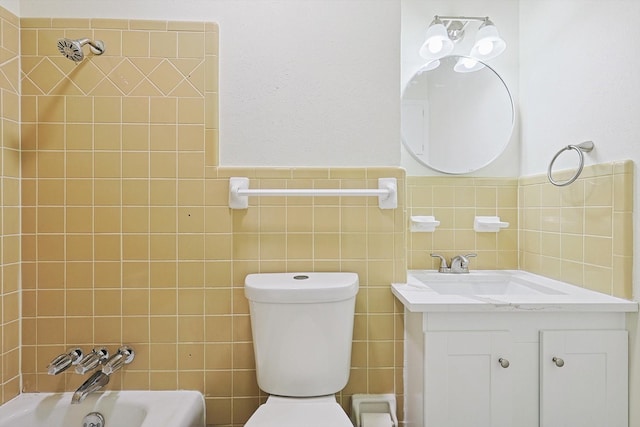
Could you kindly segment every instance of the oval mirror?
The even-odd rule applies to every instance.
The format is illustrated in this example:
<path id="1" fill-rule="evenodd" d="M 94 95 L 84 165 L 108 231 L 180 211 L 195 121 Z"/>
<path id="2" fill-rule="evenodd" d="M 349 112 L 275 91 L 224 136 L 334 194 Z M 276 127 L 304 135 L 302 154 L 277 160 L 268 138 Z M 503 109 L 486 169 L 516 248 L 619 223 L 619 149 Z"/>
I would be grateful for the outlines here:
<path id="1" fill-rule="evenodd" d="M 491 163 L 504 151 L 510 139 L 514 124 L 515 114 L 511 93 L 500 75 L 488 65 L 470 57 L 452 55 L 426 64 L 417 71 L 406 85 L 402 95 L 402 138 L 404 146 L 415 159 L 424 165 L 437 171 L 450 174 L 461 174 L 473 172 Z"/>

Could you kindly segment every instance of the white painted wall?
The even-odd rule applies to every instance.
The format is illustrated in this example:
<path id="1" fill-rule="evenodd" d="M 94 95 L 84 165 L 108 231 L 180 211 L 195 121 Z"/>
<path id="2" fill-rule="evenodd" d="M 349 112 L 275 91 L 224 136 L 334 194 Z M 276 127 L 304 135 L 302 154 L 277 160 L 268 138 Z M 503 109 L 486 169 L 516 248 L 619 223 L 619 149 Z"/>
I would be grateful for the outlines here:
<path id="1" fill-rule="evenodd" d="M 637 165 L 640 160 L 640 75 L 640 1 L 634 0 L 520 0 L 520 105 L 522 121 L 522 175 L 544 173 L 554 154 L 563 146 L 593 139 L 596 150 L 585 156 L 587 165 L 631 158 Z M 640 427 L 640 408 L 636 403 L 640 397 L 640 329 L 637 316 L 632 314 L 629 318 L 630 334 L 630 427 Z M 640 301 L 640 227 L 637 220 L 640 197 L 640 178 L 636 169 L 634 199 L 634 298 Z M 561 156 L 557 167 L 575 167 L 575 156 Z"/>
<path id="2" fill-rule="evenodd" d="M 20 0 L 21 17 L 78 17 L 212 21 L 220 24 L 220 161 L 222 166 L 394 166 L 400 164 L 399 124 L 400 120 L 399 94 L 400 88 L 399 62 L 400 4 L 395 0 L 63 0 Z"/>
<path id="3" fill-rule="evenodd" d="M 590 139 L 596 143 L 596 149 L 588 155 L 586 165 L 624 159 L 640 159 L 639 133 L 640 89 L 638 48 L 640 44 L 640 3 L 636 0 L 521 0 L 521 59 L 520 66 L 523 157 L 522 162 L 522 174 L 527 175 L 545 172 L 550 159 L 561 147 Z M 566 158 L 565 167 L 574 167 L 573 159 Z"/>
<path id="4" fill-rule="evenodd" d="M 1 6 L 17 16 L 21 16 L 20 13 L 20 0 L 0 0 L 0 6 Z"/>

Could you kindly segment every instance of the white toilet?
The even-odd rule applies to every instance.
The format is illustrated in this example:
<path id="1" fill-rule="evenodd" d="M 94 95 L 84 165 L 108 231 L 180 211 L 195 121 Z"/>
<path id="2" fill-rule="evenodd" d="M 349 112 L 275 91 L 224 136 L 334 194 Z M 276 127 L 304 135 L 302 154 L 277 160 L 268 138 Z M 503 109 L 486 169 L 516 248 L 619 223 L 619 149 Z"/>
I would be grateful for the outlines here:
<path id="1" fill-rule="evenodd" d="M 249 419 L 244 427 L 352 427 L 352 423 L 336 400 L 334 394 L 345 387 L 349 377 L 355 303 L 358 288 L 358 276 L 354 273 L 276 273 L 248 275 L 245 280 L 245 295 L 249 301 L 258 386 L 270 396 Z"/>

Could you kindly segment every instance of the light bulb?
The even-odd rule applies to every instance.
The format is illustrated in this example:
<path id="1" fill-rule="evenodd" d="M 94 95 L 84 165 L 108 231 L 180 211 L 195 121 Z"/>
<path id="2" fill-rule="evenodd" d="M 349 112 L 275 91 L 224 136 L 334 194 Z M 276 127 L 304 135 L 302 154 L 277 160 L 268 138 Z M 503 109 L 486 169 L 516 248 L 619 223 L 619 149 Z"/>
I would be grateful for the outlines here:
<path id="1" fill-rule="evenodd" d="M 430 60 L 439 59 L 449 54 L 453 49 L 453 42 L 449 39 L 446 27 L 444 25 L 440 19 L 436 16 L 434 20 L 429 26 L 425 35 L 425 40 L 419 51 L 419 55 L 425 59 Z"/>
<path id="2" fill-rule="evenodd" d="M 482 40 L 478 42 L 477 46 L 478 52 L 482 55 L 486 55 L 490 54 L 493 49 L 493 44 L 491 41 L 487 40 Z"/>
<path id="3" fill-rule="evenodd" d="M 465 67 L 465 68 L 470 69 L 476 66 L 477 62 L 477 61 L 468 58 L 464 58 L 462 62 Z"/>
<path id="4" fill-rule="evenodd" d="M 484 23 L 480 27 L 476 36 L 475 43 L 471 51 L 470 56 L 482 60 L 486 60 L 494 58 L 502 53 L 506 47 L 505 41 L 500 37 L 496 27 L 490 20 L 486 19 Z"/>
<path id="5" fill-rule="evenodd" d="M 434 54 L 439 52 L 441 51 L 443 47 L 443 43 L 441 39 L 437 38 L 432 38 L 429 42 L 429 51 Z"/>

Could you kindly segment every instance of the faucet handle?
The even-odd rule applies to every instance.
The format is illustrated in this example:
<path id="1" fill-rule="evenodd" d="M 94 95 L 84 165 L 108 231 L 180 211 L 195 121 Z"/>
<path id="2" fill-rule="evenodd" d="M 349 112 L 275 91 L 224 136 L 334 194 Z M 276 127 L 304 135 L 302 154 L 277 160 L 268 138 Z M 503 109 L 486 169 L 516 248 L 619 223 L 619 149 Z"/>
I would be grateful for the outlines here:
<path id="1" fill-rule="evenodd" d="M 452 258 L 450 271 L 453 273 L 469 273 L 468 267 L 469 265 L 469 258 L 478 256 L 474 253 L 470 253 L 465 255 L 457 255 Z"/>
<path id="2" fill-rule="evenodd" d="M 445 257 L 440 254 L 434 253 L 430 253 L 431 257 L 438 258 L 440 258 L 441 262 L 439 269 L 439 272 L 444 273 L 449 271 L 449 268 Z"/>
<path id="3" fill-rule="evenodd" d="M 135 353 L 133 348 L 125 345 L 120 347 L 114 355 L 105 362 L 103 367 L 102 372 L 108 375 L 112 374 L 125 365 L 131 363 L 135 357 Z"/>
<path id="4" fill-rule="evenodd" d="M 109 356 L 109 352 L 104 346 L 99 348 L 94 348 L 90 353 L 86 354 L 84 358 L 76 365 L 75 372 L 79 374 L 84 374 L 96 368 L 98 365 L 103 364 L 108 360 Z"/>
<path id="5" fill-rule="evenodd" d="M 475 253 L 470 253 L 468 254 L 463 255 L 459 255 L 455 258 L 459 258 L 461 262 L 462 267 L 468 267 L 469 262 L 470 262 L 469 258 L 476 257 L 477 257 L 477 254 Z M 452 264 L 453 266 L 453 262 L 452 260 Z"/>
<path id="6" fill-rule="evenodd" d="M 83 351 L 79 348 L 73 348 L 67 353 L 61 354 L 56 357 L 52 360 L 48 366 L 47 371 L 49 375 L 56 375 L 64 371 L 73 365 L 77 365 L 83 357 Z"/>

